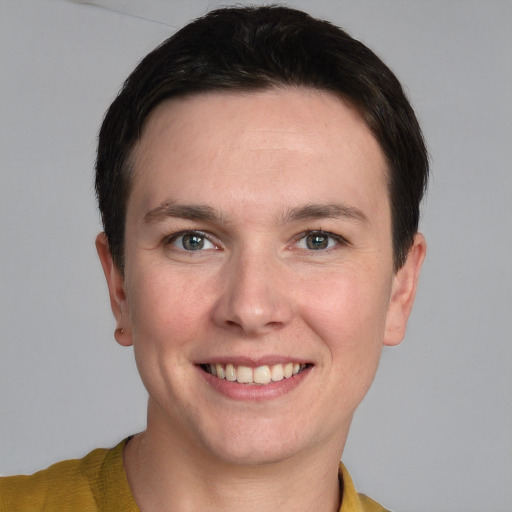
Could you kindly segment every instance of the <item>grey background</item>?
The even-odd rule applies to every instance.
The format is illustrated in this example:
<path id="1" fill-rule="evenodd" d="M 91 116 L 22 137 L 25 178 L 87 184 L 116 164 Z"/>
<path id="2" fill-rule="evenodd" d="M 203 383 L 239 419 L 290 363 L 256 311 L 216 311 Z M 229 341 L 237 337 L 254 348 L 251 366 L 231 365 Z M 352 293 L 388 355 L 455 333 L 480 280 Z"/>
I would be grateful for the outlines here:
<path id="1" fill-rule="evenodd" d="M 315 0 L 287 2 L 335 22 L 372 47 L 403 80 L 422 123 L 432 157 L 433 180 L 423 210 L 422 228 L 430 246 L 406 340 L 400 347 L 386 350 L 374 385 L 355 418 L 344 457 L 358 488 L 396 511 L 509 511 L 512 503 L 512 98 L 512 1 Z M 93 1 L 111 9 L 62 0 L 0 0 L 0 328 L 0 474 L 29 473 L 61 459 L 79 457 L 97 446 L 109 446 L 144 427 L 146 395 L 138 379 L 131 351 L 115 345 L 107 293 L 92 241 L 100 228 L 93 192 L 93 167 L 96 134 L 104 112 L 128 73 L 142 56 L 190 19 L 228 1 Z"/>

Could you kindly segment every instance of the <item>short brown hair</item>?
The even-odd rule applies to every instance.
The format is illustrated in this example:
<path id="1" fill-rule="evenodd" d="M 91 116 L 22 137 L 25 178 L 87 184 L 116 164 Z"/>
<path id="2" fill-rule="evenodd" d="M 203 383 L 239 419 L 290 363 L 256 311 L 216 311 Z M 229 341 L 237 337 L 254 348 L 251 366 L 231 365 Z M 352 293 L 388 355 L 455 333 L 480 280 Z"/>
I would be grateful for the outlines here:
<path id="1" fill-rule="evenodd" d="M 120 270 L 124 268 L 124 235 L 127 200 L 130 192 L 132 168 L 130 164 L 131 151 L 143 132 L 144 124 L 152 110 L 164 100 L 209 91 L 242 91 L 259 90 L 281 86 L 300 86 L 332 92 L 351 102 L 358 110 L 378 141 L 387 160 L 395 271 L 399 269 L 405 261 L 419 223 L 419 206 L 425 190 L 429 171 L 428 157 L 422 133 L 413 110 L 398 80 L 390 70 L 369 48 L 329 22 L 316 19 L 301 11 L 278 6 L 217 9 L 188 24 L 145 57 L 125 82 L 119 94 L 108 110 L 100 131 L 96 167 L 96 189 L 105 232 L 114 261 Z"/>

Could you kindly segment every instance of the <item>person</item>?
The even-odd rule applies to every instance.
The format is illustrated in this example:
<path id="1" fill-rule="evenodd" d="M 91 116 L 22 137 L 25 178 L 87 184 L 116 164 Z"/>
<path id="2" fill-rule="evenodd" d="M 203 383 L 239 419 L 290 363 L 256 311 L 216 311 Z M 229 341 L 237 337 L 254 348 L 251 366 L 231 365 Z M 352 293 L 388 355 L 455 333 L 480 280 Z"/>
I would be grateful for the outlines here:
<path id="1" fill-rule="evenodd" d="M 104 229 L 96 241 L 116 323 L 115 338 L 122 346 L 133 346 L 139 374 L 149 394 L 147 428 L 110 449 L 97 449 L 82 459 L 61 462 L 33 475 L 0 478 L 0 510 L 215 511 L 233 509 L 355 512 L 384 510 L 377 502 L 357 493 L 341 458 L 354 411 L 367 392 L 376 372 L 382 348 L 402 342 L 426 249 L 424 237 L 418 232 L 419 208 L 428 177 L 428 158 L 420 127 L 397 78 L 371 50 L 330 23 L 286 7 L 267 6 L 217 9 L 187 25 L 145 57 L 131 74 L 107 112 L 100 131 L 96 167 L 96 188 Z"/>

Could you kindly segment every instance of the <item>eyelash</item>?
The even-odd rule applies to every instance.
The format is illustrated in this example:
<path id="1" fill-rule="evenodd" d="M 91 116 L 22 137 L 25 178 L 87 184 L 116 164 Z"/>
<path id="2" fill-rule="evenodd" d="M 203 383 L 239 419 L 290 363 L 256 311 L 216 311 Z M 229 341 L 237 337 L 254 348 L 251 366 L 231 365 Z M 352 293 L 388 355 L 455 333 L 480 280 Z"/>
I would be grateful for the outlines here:
<path id="1" fill-rule="evenodd" d="M 209 236 L 205 233 L 201 231 L 195 230 L 185 230 L 173 234 L 169 236 L 164 239 L 164 246 L 171 246 L 175 244 L 180 238 L 182 239 L 181 243 L 182 247 L 176 247 L 176 249 L 181 251 L 188 252 L 200 252 L 200 249 L 203 249 L 203 247 L 197 250 L 187 249 L 183 246 L 184 240 L 183 242 L 183 238 L 188 235 L 192 237 L 196 237 L 200 239 L 204 242 L 210 243 L 216 248 L 218 248 L 218 244 L 214 243 Z"/>
<path id="2" fill-rule="evenodd" d="M 184 230 L 166 237 L 163 242 L 165 246 L 174 246 L 176 250 L 190 253 L 195 252 L 200 252 L 204 250 L 218 249 L 219 245 L 212 241 L 210 236 L 201 231 L 195 230 Z M 333 250 L 338 246 L 345 246 L 350 243 L 342 236 L 323 230 L 307 230 L 295 237 L 292 246 L 297 247 L 302 240 L 307 244 L 308 237 L 315 236 L 319 239 L 327 239 L 327 247 L 313 248 L 309 246 L 298 249 L 310 252 L 316 252 L 321 253 Z M 203 245 L 197 249 L 187 249 L 184 245 L 184 237 L 188 235 L 191 237 L 197 237 Z M 203 246 L 205 242 L 214 246 L 206 249 Z M 181 247 L 177 247 L 175 243 L 182 238 Z M 334 244 L 330 243 L 334 240 Z"/>
<path id="3" fill-rule="evenodd" d="M 304 241 L 307 243 L 307 238 L 310 236 L 315 236 L 318 238 L 322 238 L 327 239 L 328 246 L 324 248 L 316 249 L 310 248 L 312 247 L 305 248 L 302 250 L 313 252 L 318 252 L 320 253 L 329 251 L 334 250 L 339 246 L 346 246 L 349 242 L 343 237 L 334 233 L 322 230 L 309 230 L 309 229 L 297 236 L 295 241 L 295 245 L 299 245 L 299 242 Z M 330 241 L 334 241 L 334 245 L 331 245 Z"/>

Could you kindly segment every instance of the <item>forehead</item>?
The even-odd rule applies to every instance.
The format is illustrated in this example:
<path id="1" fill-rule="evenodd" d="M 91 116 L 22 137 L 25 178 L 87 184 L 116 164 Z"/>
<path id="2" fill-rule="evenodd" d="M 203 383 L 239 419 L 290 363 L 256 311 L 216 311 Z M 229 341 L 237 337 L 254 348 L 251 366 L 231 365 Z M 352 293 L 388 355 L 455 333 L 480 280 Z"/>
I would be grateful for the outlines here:
<path id="1" fill-rule="evenodd" d="M 281 202 L 298 201 L 339 200 L 340 192 L 371 209 L 375 191 L 383 191 L 387 199 L 387 175 L 385 159 L 378 143 L 358 112 L 351 104 L 331 93 L 303 88 L 284 88 L 248 93 L 208 93 L 170 100 L 158 106 L 148 119 L 141 138 L 133 150 L 134 175 L 131 196 L 135 196 L 140 206 L 147 209 L 166 199 L 165 195 L 182 196 L 189 202 L 191 196 L 203 203 L 220 202 L 225 195 L 212 196 L 210 191 L 229 192 L 230 198 L 258 202 Z"/>

